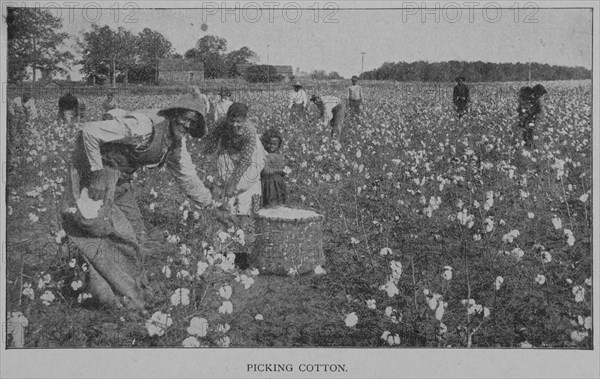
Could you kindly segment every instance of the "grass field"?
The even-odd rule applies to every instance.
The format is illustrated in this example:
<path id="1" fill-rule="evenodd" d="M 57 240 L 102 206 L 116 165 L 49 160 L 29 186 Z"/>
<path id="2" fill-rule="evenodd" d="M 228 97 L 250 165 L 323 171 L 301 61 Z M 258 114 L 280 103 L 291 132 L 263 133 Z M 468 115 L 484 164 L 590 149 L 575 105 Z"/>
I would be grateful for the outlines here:
<path id="1" fill-rule="evenodd" d="M 520 83 L 473 84 L 471 114 L 457 121 L 450 105 L 451 84 L 427 85 L 378 82 L 365 84 L 364 116 L 359 120 L 347 119 L 341 143 L 333 140 L 313 119 L 289 123 L 283 91 L 238 91 L 233 98 L 250 104 L 250 118 L 261 132 L 274 125 L 282 130 L 285 142 L 282 152 L 291 171 L 287 178 L 291 206 L 315 209 L 324 215 L 324 248 L 327 260 L 323 272 L 300 276 L 268 276 L 254 270 L 243 272 L 228 269 L 224 256 L 239 248 L 240 239 L 209 217 L 195 213 L 176 188 L 171 177 L 149 169 L 137 172 L 138 199 L 151 237 L 147 247 L 146 264 L 154 297 L 149 307 L 154 323 L 135 315 L 115 313 L 94 304 L 94 299 L 87 299 L 82 273 L 69 265 L 74 256 L 56 213 L 76 129 L 56 123 L 56 97 L 38 101 L 41 118 L 21 128 L 15 141 L 14 170 L 7 175 L 7 312 L 20 312 L 26 320 L 24 347 L 188 346 L 283 347 L 503 347 L 592 348 L 592 102 L 590 82 L 546 82 L 545 116 L 537 127 L 536 149 L 529 151 L 521 147 L 521 130 L 516 127 L 516 94 Z M 174 101 L 179 94 L 125 94 L 118 97 L 123 109 L 162 107 Z M 198 155 L 199 142 L 188 144 L 200 175 L 208 185 L 214 173 L 213 158 Z M 309 85 L 309 91 L 343 96 L 346 82 Z M 99 119 L 103 95 L 83 96 L 93 119 Z M 25 323 L 14 313 L 13 322 Z"/>

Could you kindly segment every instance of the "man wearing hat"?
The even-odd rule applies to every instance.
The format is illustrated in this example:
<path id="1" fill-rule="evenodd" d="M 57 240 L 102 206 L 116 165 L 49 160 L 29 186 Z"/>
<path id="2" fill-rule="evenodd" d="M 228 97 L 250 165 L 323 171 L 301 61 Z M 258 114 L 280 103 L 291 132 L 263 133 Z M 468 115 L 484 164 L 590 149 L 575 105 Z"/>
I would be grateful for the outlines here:
<path id="1" fill-rule="evenodd" d="M 453 101 L 457 115 L 459 119 L 467 112 L 467 108 L 470 101 L 469 89 L 464 83 L 466 77 L 460 76 L 454 80 L 458 83 L 454 88 L 453 93 Z"/>
<path id="2" fill-rule="evenodd" d="M 352 116 L 356 117 L 360 116 L 360 107 L 362 103 L 363 97 L 362 87 L 357 84 L 358 78 L 355 74 L 351 79 L 352 85 L 348 87 L 348 97 L 347 95 L 349 109 Z"/>
<path id="3" fill-rule="evenodd" d="M 302 86 L 299 82 L 296 82 L 293 87 L 294 89 L 289 95 L 289 103 L 288 107 L 290 111 L 290 118 L 293 120 L 297 119 L 305 115 L 307 109 L 309 104 L 307 95 Z"/>
<path id="4" fill-rule="evenodd" d="M 137 203 L 132 180 L 134 173 L 142 167 L 157 168 L 164 166 L 171 172 L 180 188 L 196 205 L 204 207 L 212 205 L 212 196 L 197 175 L 196 169 L 186 148 L 187 135 L 200 139 L 206 132 L 204 106 L 190 95 L 186 95 L 174 104 L 166 108 L 131 112 L 124 116 L 109 120 L 84 123 L 79 131 L 72 158 L 66 194 L 61 205 L 63 227 L 70 239 L 81 251 L 83 259 L 89 268 L 90 280 L 87 291 L 100 302 L 115 308 L 126 306 L 130 309 L 145 312 L 144 288 L 145 277 L 142 265 L 143 247 L 146 231 L 140 210 Z M 95 218 L 86 211 L 87 204 L 102 204 Z"/>

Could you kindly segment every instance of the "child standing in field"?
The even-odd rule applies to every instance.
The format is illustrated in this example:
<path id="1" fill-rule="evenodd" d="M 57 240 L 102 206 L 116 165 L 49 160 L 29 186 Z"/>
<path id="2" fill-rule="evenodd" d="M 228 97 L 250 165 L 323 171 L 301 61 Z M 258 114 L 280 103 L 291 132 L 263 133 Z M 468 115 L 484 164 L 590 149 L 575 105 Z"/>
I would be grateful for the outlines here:
<path id="1" fill-rule="evenodd" d="M 360 116 L 360 108 L 362 103 L 363 97 L 362 87 L 356 83 L 359 81 L 357 76 L 353 76 L 351 80 L 352 85 L 348 89 L 348 105 L 350 109 L 352 117 L 356 117 Z"/>
<path id="2" fill-rule="evenodd" d="M 263 207 L 285 204 L 287 199 L 287 189 L 284 177 L 285 177 L 284 169 L 285 165 L 285 161 L 283 155 L 279 153 L 282 143 L 282 137 L 279 131 L 275 129 L 270 129 L 262 135 L 261 140 L 264 148 L 268 154 L 265 159 L 265 164 L 264 168 L 261 172 L 262 202 Z"/>

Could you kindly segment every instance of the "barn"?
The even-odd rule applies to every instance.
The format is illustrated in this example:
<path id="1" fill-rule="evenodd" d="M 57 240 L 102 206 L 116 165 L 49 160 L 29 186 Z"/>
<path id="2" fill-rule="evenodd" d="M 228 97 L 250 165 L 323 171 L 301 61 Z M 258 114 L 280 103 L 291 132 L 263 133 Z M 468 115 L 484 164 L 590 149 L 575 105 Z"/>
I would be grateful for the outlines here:
<path id="1" fill-rule="evenodd" d="M 204 64 L 194 59 L 160 59 L 158 66 L 158 79 L 160 83 L 183 83 L 196 84 L 202 82 L 204 79 Z"/>

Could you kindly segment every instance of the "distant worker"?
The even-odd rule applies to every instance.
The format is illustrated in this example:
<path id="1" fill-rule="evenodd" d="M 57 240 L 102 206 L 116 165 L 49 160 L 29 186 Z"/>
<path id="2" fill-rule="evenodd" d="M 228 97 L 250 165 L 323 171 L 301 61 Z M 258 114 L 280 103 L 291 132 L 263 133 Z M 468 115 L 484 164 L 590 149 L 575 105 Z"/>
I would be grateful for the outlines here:
<path id="1" fill-rule="evenodd" d="M 543 108 L 543 104 L 541 98 L 548 92 L 542 84 L 536 84 L 533 88 L 527 87 L 521 87 L 519 95 L 519 105 L 517 109 L 519 120 L 519 126 L 524 129 L 523 134 L 523 138 L 526 148 L 534 148 L 534 131 L 536 124 L 541 119 Z"/>
<path id="2" fill-rule="evenodd" d="M 338 97 L 332 96 L 327 96 L 313 95 L 310 100 L 312 102 L 318 107 L 320 114 L 319 116 L 323 125 L 329 125 L 331 128 L 331 137 L 333 138 L 337 131 L 337 139 L 341 141 L 341 135 L 343 123 L 345 116 L 345 105 Z"/>
<path id="3" fill-rule="evenodd" d="M 295 120 L 305 115 L 308 107 L 309 103 L 307 95 L 299 81 L 292 86 L 294 90 L 289 93 L 289 101 L 288 108 L 290 111 L 290 119 Z"/>
<path id="4" fill-rule="evenodd" d="M 22 96 L 14 98 L 12 102 L 9 103 L 8 113 L 11 118 L 18 118 L 27 121 L 35 120 L 38 116 L 35 100 L 29 93 L 23 93 Z"/>
<path id="5" fill-rule="evenodd" d="M 206 111 L 206 114 L 211 114 L 211 105 L 207 95 L 201 92 L 199 88 L 200 87 L 194 86 L 192 88 L 192 92 L 193 98 L 197 99 L 199 100 Z"/>
<path id="6" fill-rule="evenodd" d="M 360 117 L 360 109 L 363 99 L 363 94 L 362 87 L 357 84 L 359 79 L 356 75 L 351 78 L 352 85 L 348 87 L 348 94 L 347 98 L 348 102 L 348 106 L 351 114 L 354 117 Z"/>
<path id="7" fill-rule="evenodd" d="M 466 79 L 462 76 L 458 76 L 455 80 L 458 84 L 454 87 L 453 94 L 453 101 L 459 120 L 467 111 L 470 100 L 469 88 L 464 84 Z"/>
<path id="8" fill-rule="evenodd" d="M 212 123 L 217 123 L 222 119 L 226 117 L 228 109 L 234 103 L 230 100 L 232 95 L 230 90 L 224 87 L 222 87 L 219 92 L 219 100 L 212 105 L 211 120 Z"/>
<path id="9" fill-rule="evenodd" d="M 34 98 L 28 93 L 23 93 L 21 97 L 17 97 L 8 103 L 7 122 L 7 171 L 10 172 L 13 170 L 12 159 L 13 154 L 20 144 L 16 137 L 22 136 L 21 132 L 24 127 L 24 123 L 36 119 L 38 115 Z"/>
<path id="10" fill-rule="evenodd" d="M 118 104 L 116 100 L 113 92 L 108 92 L 107 95 L 106 100 L 103 102 L 102 107 L 104 113 L 106 113 L 113 109 L 119 108 Z"/>
<path id="11" fill-rule="evenodd" d="M 69 91 L 59 99 L 58 104 L 59 109 L 58 114 L 58 120 L 67 123 L 67 124 L 78 123 L 84 119 L 85 108 L 85 104 L 78 99 L 71 91 Z"/>
<path id="12" fill-rule="evenodd" d="M 528 118 L 532 107 L 533 89 L 529 86 L 524 86 L 520 88 L 518 96 L 518 108 L 517 106 L 518 127 L 525 128 L 528 122 Z"/>

